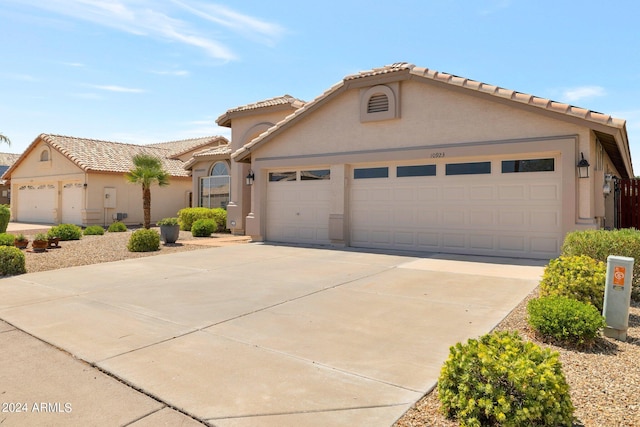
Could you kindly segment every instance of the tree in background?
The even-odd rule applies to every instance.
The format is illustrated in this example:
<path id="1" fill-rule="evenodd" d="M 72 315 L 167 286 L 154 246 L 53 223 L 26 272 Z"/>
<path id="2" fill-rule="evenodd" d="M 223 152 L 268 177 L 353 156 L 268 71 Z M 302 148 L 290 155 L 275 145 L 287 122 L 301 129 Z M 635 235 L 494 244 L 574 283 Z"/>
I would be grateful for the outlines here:
<path id="1" fill-rule="evenodd" d="M 129 171 L 125 176 L 128 181 L 135 184 L 139 184 L 142 186 L 143 198 L 144 228 L 149 229 L 151 220 L 151 185 L 156 183 L 160 186 L 165 186 L 169 185 L 169 173 L 163 168 L 161 160 L 148 154 L 138 154 L 133 157 L 134 168 Z"/>
<path id="2" fill-rule="evenodd" d="M 4 142 L 10 145 L 10 139 L 1 133 L 0 134 L 0 142 Z"/>

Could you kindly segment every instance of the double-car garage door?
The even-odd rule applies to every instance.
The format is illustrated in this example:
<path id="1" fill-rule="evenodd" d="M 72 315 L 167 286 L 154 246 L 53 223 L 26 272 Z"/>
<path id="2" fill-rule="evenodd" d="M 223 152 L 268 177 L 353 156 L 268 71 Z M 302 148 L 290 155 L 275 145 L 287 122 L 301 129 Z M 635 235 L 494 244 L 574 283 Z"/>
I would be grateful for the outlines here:
<path id="1" fill-rule="evenodd" d="M 348 193 L 348 217 L 349 245 L 355 247 L 540 258 L 556 257 L 562 241 L 561 215 L 562 211 L 561 176 L 558 158 L 546 156 L 521 159 L 499 159 L 465 162 L 439 160 L 417 164 L 354 165 L 350 171 Z M 331 198 L 329 169 L 325 171 L 322 179 L 301 179 L 311 171 L 271 172 L 267 194 L 267 240 L 300 243 L 328 243 L 328 226 Z"/>

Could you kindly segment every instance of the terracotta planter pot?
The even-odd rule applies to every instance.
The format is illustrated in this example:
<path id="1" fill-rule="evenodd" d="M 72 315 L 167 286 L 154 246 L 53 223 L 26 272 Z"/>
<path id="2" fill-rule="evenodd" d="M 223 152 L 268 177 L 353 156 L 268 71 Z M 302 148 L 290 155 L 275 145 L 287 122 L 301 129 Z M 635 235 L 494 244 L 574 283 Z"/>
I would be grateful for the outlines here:
<path id="1" fill-rule="evenodd" d="M 14 246 L 20 249 L 26 249 L 28 245 L 29 241 L 27 240 L 15 240 L 14 242 Z"/>
<path id="2" fill-rule="evenodd" d="M 47 240 L 34 240 L 32 243 L 32 248 L 34 252 L 45 252 L 47 247 L 48 247 L 49 243 Z"/>

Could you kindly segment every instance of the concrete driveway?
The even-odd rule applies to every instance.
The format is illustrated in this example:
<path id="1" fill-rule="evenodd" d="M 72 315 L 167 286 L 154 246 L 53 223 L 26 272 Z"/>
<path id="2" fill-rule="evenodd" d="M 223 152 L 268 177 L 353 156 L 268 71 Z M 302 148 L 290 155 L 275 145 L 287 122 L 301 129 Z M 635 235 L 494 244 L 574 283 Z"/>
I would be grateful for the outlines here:
<path id="1" fill-rule="evenodd" d="M 35 378 L 22 379 L 7 365 L 38 363 L 28 349 L 0 359 L 0 400 L 54 400 L 72 405 L 73 410 L 47 414 L 48 425 L 160 425 L 165 416 L 169 425 L 200 422 L 217 426 L 389 426 L 434 385 L 450 345 L 490 331 L 537 285 L 544 262 L 432 255 L 413 256 L 258 244 L 245 244 L 23 275 L 0 280 L 0 320 L 0 340 L 22 330 L 109 374 L 96 373 L 96 380 L 108 384 L 116 378 L 144 394 L 128 389 L 103 398 L 105 385 L 94 384 L 96 402 L 76 391 L 86 386 L 73 385 L 90 366 L 80 364 L 81 374 L 60 374 L 47 386 L 58 394 L 43 395 Z M 31 370 L 20 367 L 27 374 L 80 369 L 56 349 L 38 350 L 51 364 Z M 10 421 L 8 425 L 31 424 L 42 414 L 0 414 Z M 120 407 L 120 417 L 95 424 L 96 411 Z M 131 403 L 130 393 L 136 394 L 140 407 Z"/>

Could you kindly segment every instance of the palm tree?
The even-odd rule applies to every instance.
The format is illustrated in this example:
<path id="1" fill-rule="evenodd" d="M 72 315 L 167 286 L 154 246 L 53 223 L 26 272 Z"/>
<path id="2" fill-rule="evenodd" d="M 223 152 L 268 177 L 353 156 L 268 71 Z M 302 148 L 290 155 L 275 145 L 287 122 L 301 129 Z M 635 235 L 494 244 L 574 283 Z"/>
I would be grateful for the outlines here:
<path id="1" fill-rule="evenodd" d="M 5 142 L 10 145 L 11 142 L 10 139 L 1 133 L 0 134 L 0 142 Z"/>
<path id="2" fill-rule="evenodd" d="M 150 227 L 151 207 L 151 185 L 156 182 L 160 186 L 165 186 L 169 185 L 169 173 L 163 169 L 160 159 L 148 154 L 138 154 L 133 157 L 134 168 L 124 175 L 128 181 L 135 184 L 141 184 L 142 188 L 143 198 L 144 226 L 148 230 Z"/>

